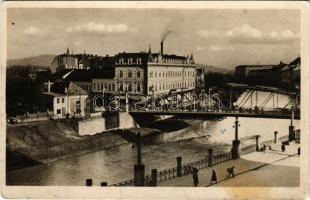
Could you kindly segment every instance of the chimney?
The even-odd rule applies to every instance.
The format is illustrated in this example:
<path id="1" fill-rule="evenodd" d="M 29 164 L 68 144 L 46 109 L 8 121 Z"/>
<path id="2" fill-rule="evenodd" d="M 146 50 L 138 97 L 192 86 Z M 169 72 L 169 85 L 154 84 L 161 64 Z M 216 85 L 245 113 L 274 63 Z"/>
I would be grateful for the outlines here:
<path id="1" fill-rule="evenodd" d="M 163 41 L 161 41 L 161 53 L 162 57 L 164 53 L 163 50 Z"/>
<path id="2" fill-rule="evenodd" d="M 47 87 L 48 93 L 50 93 L 51 83 L 49 79 L 48 82 L 48 86 Z"/>

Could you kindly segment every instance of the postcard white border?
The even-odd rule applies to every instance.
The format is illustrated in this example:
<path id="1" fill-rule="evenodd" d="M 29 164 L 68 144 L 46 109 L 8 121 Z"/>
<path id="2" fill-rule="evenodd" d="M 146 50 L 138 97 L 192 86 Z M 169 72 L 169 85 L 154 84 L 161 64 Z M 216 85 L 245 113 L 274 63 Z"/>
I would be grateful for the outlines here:
<path id="1" fill-rule="evenodd" d="M 220 2 L 185 1 L 179 2 L 175 1 L 167 2 L 160 1 L 146 2 L 113 1 L 109 2 L 93 2 L 89 1 L 59 2 L 52 1 L 48 2 L 3 2 L 1 6 L 1 53 L 0 57 L 1 61 L 1 82 L 0 99 L 1 103 L 0 108 L 1 151 L 0 160 L 1 164 L 1 195 L 5 198 L 46 198 L 50 199 L 59 198 L 63 199 L 74 198 L 83 199 L 87 198 L 96 199 L 178 199 L 305 199 L 309 194 L 309 174 L 310 170 L 309 166 L 309 117 L 310 113 L 309 104 L 309 29 L 309 6 L 307 2 L 286 1 L 264 2 L 240 2 Z M 100 187 L 66 187 L 62 186 L 58 187 L 44 186 L 35 187 L 29 186 L 4 186 L 5 180 L 5 134 L 6 129 L 5 104 L 5 77 L 6 55 L 6 8 L 27 8 L 33 7 L 40 8 L 44 8 L 48 7 L 57 8 L 146 8 L 181 9 L 297 9 L 301 11 L 301 56 L 302 60 L 301 65 L 302 70 L 301 119 L 300 125 L 302 132 L 301 147 L 302 151 L 308 153 L 302 153 L 300 168 L 300 174 L 301 186 L 296 188 L 284 187 L 249 187 L 193 188 L 168 187 L 144 188 Z"/>

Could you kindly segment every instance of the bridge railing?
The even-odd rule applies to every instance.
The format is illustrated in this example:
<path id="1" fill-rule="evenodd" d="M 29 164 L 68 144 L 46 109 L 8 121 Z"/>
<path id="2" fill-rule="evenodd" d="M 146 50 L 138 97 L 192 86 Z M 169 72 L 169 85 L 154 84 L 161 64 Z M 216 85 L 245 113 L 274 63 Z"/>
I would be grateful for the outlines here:
<path id="1" fill-rule="evenodd" d="M 279 143 L 280 141 L 284 141 L 289 139 L 288 135 L 283 136 L 279 137 L 278 138 Z"/>
<path id="2" fill-rule="evenodd" d="M 182 165 L 181 169 L 182 175 L 186 175 L 191 174 L 194 167 L 200 170 L 205 168 L 210 167 L 208 163 L 209 159 L 207 155 L 204 159 L 189 163 Z M 157 182 L 161 182 L 178 177 L 177 174 L 177 167 L 174 167 L 157 172 Z M 212 166 L 231 160 L 232 158 L 231 152 L 225 152 L 227 153 L 217 154 L 212 157 Z M 245 155 L 256 151 L 256 144 L 246 146 L 242 147 L 240 151 L 241 155 Z M 111 185 L 109 186 L 134 186 L 134 179 L 130 179 L 130 180 L 123 181 L 119 183 Z M 151 186 L 151 175 L 146 175 L 144 178 L 145 184 L 143 185 L 147 186 Z M 270 145 L 274 143 L 274 140 L 268 140 L 260 143 L 259 145 Z M 288 136 L 283 136 L 278 138 L 278 141 L 288 140 Z"/>
<path id="3" fill-rule="evenodd" d="M 254 144 L 255 145 L 251 145 L 243 147 L 242 146 L 240 153 L 241 151 L 241 155 L 243 155 L 251 153 L 256 151 L 256 145 Z"/>

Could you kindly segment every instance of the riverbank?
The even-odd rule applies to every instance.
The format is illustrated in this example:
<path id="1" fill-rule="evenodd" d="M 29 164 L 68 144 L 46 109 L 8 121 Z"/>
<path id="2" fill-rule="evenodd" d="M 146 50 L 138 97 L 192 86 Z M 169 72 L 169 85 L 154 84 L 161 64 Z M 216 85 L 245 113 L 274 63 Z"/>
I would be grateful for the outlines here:
<path id="1" fill-rule="evenodd" d="M 113 131 L 100 133 L 90 136 L 83 136 L 79 135 L 70 122 L 62 121 L 55 121 L 49 120 L 47 121 L 35 122 L 22 124 L 15 126 L 7 126 L 7 133 L 6 143 L 7 155 L 7 170 L 12 170 L 38 164 L 51 162 L 57 160 L 79 155 L 98 150 L 112 147 L 128 143 L 129 142 L 119 135 L 117 131 Z"/>
<path id="2" fill-rule="evenodd" d="M 28 123 L 11 126 L 7 126 L 7 136 L 6 155 L 7 159 L 6 166 L 7 171 L 19 169 L 40 164 L 52 162 L 57 160 L 64 159 L 89 153 L 118 146 L 129 143 L 134 143 L 136 139 L 136 134 L 139 132 L 146 142 L 152 140 L 152 137 L 167 131 L 162 128 L 163 124 L 169 123 L 173 130 L 178 130 L 191 125 L 179 120 L 172 120 L 168 119 L 161 122 L 156 122 L 149 128 L 133 128 L 131 129 L 107 131 L 93 135 L 79 135 L 74 126 L 69 121 L 52 121 L 52 120 Z"/>

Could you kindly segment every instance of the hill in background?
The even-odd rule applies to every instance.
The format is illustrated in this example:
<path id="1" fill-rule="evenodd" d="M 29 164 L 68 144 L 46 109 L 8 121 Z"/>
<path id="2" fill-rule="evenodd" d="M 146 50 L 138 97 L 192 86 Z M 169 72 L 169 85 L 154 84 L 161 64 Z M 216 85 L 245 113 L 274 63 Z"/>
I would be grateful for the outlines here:
<path id="1" fill-rule="evenodd" d="M 31 57 L 22 58 L 16 59 L 11 59 L 7 61 L 7 65 L 8 67 L 15 66 L 29 66 L 27 65 L 34 66 L 39 66 L 49 68 L 51 68 L 51 63 L 55 56 L 56 55 L 52 55 L 46 54 L 47 55 L 42 55 Z M 211 72 L 224 73 L 231 73 L 232 71 L 233 70 L 223 69 L 225 68 L 216 67 L 211 65 L 201 64 L 197 64 L 198 67 L 200 67 L 204 68 L 205 73 Z"/>
<path id="2" fill-rule="evenodd" d="M 211 72 L 222 73 L 226 73 L 224 74 L 231 73 L 233 72 L 233 70 L 229 70 L 224 68 L 216 67 L 211 65 L 201 64 L 195 64 L 199 67 L 203 68 L 205 73 Z"/>
<path id="3" fill-rule="evenodd" d="M 7 61 L 7 65 L 8 67 L 15 66 L 29 66 L 27 65 L 34 66 L 39 66 L 49 68 L 51 67 L 51 63 L 55 56 L 56 55 L 51 55 L 45 54 L 47 55 L 42 55 L 31 57 L 22 58 L 16 59 L 11 59 Z"/>

